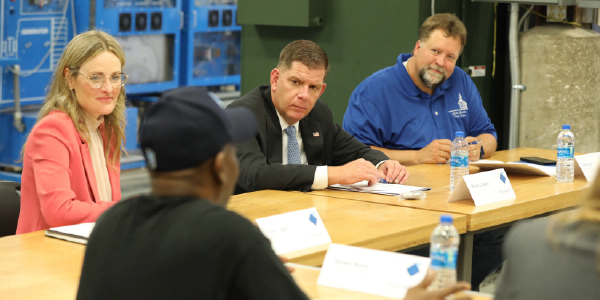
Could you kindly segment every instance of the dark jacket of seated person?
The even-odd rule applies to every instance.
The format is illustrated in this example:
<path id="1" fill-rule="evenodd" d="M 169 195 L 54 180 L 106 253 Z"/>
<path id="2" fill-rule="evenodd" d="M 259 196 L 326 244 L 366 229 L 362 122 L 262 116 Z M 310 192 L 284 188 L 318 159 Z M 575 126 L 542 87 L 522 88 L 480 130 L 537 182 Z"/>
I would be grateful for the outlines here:
<path id="1" fill-rule="evenodd" d="M 258 86 L 228 107 L 245 107 L 253 111 L 257 117 L 259 126 L 258 133 L 255 138 L 242 143 L 237 146 L 237 152 L 240 163 L 240 176 L 235 194 L 267 189 L 309 191 L 313 185 L 317 166 L 340 166 L 363 157 L 374 165 L 389 158 L 381 152 L 370 148 L 354 138 L 333 121 L 333 117 L 327 105 L 322 100 L 317 100 L 314 107 L 306 117 L 299 121 L 299 125 L 307 160 L 307 165 L 299 164 L 282 164 L 283 157 L 282 148 L 282 130 L 275 106 L 271 97 L 271 86 Z"/>
<path id="2" fill-rule="evenodd" d="M 307 299 L 271 248 L 270 243 L 250 221 L 224 208 L 234 188 L 239 170 L 233 143 L 253 137 L 256 131 L 256 121 L 251 112 L 245 109 L 223 110 L 203 89 L 196 87 L 187 87 L 166 92 L 161 99 L 150 107 L 140 131 L 140 141 L 151 175 L 152 194 L 126 200 L 105 212 L 99 219 L 88 241 L 77 299 Z"/>
<path id="3" fill-rule="evenodd" d="M 327 85 L 325 81 L 329 71 L 329 64 L 327 54 L 318 44 L 308 40 L 297 40 L 290 43 L 281 51 L 278 65 L 270 72 L 270 85 L 257 87 L 230 105 L 231 108 L 246 107 L 254 113 L 258 121 L 258 133 L 256 137 L 238 145 L 237 152 L 241 168 L 236 194 L 266 189 L 307 191 L 311 189 L 323 189 L 332 184 L 352 184 L 366 180 L 371 185 L 382 179 L 392 183 L 404 183 L 408 177 L 406 168 L 379 151 L 370 148 L 354 138 L 333 121 L 333 117 L 328 107 L 320 98 L 325 91 Z"/>
<path id="4" fill-rule="evenodd" d="M 544 220 L 524 221 L 514 226 L 508 234 L 503 250 L 506 260 L 496 292 L 494 300 L 545 299 L 549 300 L 558 299 L 599 299 L 600 293 L 600 176 L 597 176 L 592 188 L 592 193 L 584 202 L 581 208 L 575 211 L 559 214 Z"/>

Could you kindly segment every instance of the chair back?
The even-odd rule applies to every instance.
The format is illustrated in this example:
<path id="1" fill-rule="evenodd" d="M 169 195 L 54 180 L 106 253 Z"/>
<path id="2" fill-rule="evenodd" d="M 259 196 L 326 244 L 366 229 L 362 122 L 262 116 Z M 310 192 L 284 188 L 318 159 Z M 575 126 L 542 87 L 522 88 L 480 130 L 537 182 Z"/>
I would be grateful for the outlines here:
<path id="1" fill-rule="evenodd" d="M 20 211 L 20 190 L 21 184 L 17 182 L 7 181 L 0 181 L 0 237 L 11 235 L 15 235 Z"/>

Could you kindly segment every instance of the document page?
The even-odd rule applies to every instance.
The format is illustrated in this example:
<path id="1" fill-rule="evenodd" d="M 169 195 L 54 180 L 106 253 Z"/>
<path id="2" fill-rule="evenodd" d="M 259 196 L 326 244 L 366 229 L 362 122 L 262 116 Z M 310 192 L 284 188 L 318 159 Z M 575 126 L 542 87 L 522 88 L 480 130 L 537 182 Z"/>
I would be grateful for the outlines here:
<path id="1" fill-rule="evenodd" d="M 406 192 L 415 191 L 415 190 L 428 191 L 432 189 L 425 187 L 419 187 L 399 184 L 379 183 L 369 187 L 368 185 L 368 181 L 363 181 L 358 183 L 349 185 L 344 185 L 338 184 L 332 185 L 327 188 L 332 189 L 360 192 L 379 194 L 396 196 Z"/>

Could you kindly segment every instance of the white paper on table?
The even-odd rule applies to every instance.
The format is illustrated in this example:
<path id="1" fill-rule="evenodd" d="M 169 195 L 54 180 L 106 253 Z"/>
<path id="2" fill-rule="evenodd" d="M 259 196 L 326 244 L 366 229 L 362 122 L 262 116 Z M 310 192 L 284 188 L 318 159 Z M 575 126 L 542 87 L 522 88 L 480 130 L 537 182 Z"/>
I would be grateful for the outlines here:
<path id="1" fill-rule="evenodd" d="M 476 162 L 470 162 L 470 165 L 478 167 L 482 170 L 491 170 L 503 168 L 505 169 L 505 172 L 513 173 L 517 173 L 530 175 L 551 176 L 555 176 L 556 172 L 556 165 L 547 166 L 518 161 L 505 163 L 501 161 L 485 160 L 480 160 Z"/>
<path id="2" fill-rule="evenodd" d="M 489 163 L 487 164 L 500 163 L 505 163 L 502 161 L 494 160 L 480 159 L 480 160 L 473 162 L 468 162 L 471 164 L 482 164 Z"/>
<path id="3" fill-rule="evenodd" d="M 312 208 L 256 219 L 256 223 L 261 231 L 271 242 L 272 248 L 277 255 L 300 250 L 320 245 L 331 243 L 331 239 L 316 208 Z"/>
<path id="4" fill-rule="evenodd" d="M 450 202 L 467 199 L 473 199 L 475 206 L 478 206 L 506 200 L 515 199 L 516 196 L 512 187 L 509 179 L 503 168 L 490 171 L 477 173 L 478 174 L 464 175 L 455 188 L 451 193 L 447 201 Z"/>
<path id="5" fill-rule="evenodd" d="M 600 152 L 591 153 L 582 155 L 575 156 L 575 167 L 574 174 L 578 175 L 583 173 L 586 178 L 588 182 L 593 182 L 598 174 L 598 170 L 600 166 Z"/>
<path id="6" fill-rule="evenodd" d="M 405 192 L 416 191 L 414 190 L 428 191 L 432 189 L 425 187 L 420 187 L 397 184 L 381 183 L 377 183 L 372 186 L 368 186 L 368 181 L 362 181 L 357 183 L 348 185 L 343 185 L 339 184 L 331 185 L 327 188 L 332 189 L 360 192 L 379 194 L 397 196 Z"/>
<path id="7" fill-rule="evenodd" d="M 405 296 L 407 290 L 421 282 L 427 273 L 430 263 L 430 258 L 392 252 L 362 248 L 337 244 L 330 244 L 329 249 L 325 257 L 317 283 L 321 285 L 371 294 L 401 299 Z"/>
<path id="8" fill-rule="evenodd" d="M 505 165 L 518 164 L 523 165 L 540 170 L 546 174 L 550 176 L 555 176 L 556 174 L 556 165 L 540 165 L 531 163 L 523 162 L 509 162 Z M 506 165 L 504 168 L 506 169 Z M 511 167 L 510 165 L 509 168 Z"/>
<path id="9" fill-rule="evenodd" d="M 51 228 L 45 231 L 45 235 L 48 236 L 73 242 L 83 244 L 87 244 L 87 241 L 92 231 L 95 226 L 95 223 L 84 223 L 80 224 L 58 227 Z"/>

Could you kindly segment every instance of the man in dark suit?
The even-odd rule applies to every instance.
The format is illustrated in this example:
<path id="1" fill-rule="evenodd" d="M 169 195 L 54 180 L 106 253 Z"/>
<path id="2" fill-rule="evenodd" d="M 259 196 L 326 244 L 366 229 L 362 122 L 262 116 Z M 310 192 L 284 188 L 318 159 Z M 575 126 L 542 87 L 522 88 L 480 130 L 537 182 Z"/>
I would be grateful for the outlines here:
<path id="1" fill-rule="evenodd" d="M 333 184 L 351 184 L 366 180 L 372 185 L 382 179 L 392 183 L 404 183 L 408 177 L 406 168 L 379 151 L 370 148 L 354 138 L 334 122 L 332 115 L 326 104 L 319 99 L 326 87 L 324 81 L 329 71 L 328 58 L 323 49 L 315 43 L 307 40 L 298 40 L 287 45 L 281 52 L 278 65 L 270 74 L 270 85 L 257 87 L 233 103 L 229 107 L 245 106 L 254 112 L 258 120 L 258 133 L 255 139 L 237 145 L 237 154 L 240 161 L 240 175 L 235 193 L 240 193 L 266 189 L 307 191 L 311 189 L 321 189 Z"/>

